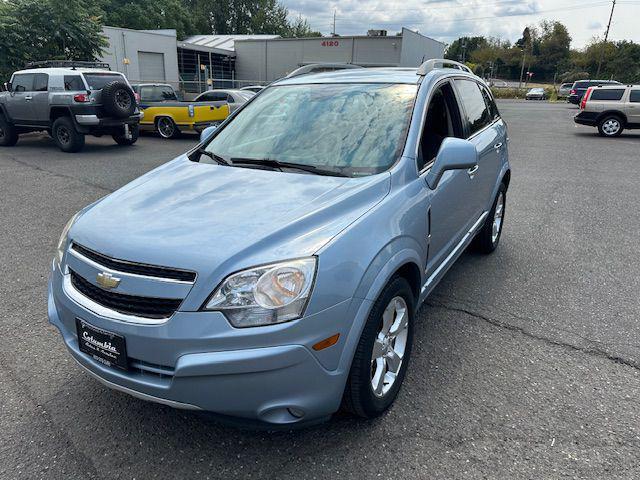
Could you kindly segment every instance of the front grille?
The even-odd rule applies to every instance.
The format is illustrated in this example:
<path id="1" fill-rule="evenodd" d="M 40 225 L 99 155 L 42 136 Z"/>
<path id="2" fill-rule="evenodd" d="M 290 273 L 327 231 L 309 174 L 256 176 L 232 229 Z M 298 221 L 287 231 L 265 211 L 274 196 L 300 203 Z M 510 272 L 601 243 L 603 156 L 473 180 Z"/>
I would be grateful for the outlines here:
<path id="1" fill-rule="evenodd" d="M 105 307 L 123 314 L 156 319 L 167 318 L 171 316 L 177 309 L 183 300 L 179 299 L 172 299 L 148 297 L 135 296 L 112 292 L 103 289 L 92 284 L 72 270 L 70 270 L 71 282 L 74 288 L 87 297 L 97 303 Z"/>
<path id="2" fill-rule="evenodd" d="M 189 271 L 130 262 L 111 258 L 96 252 L 74 242 L 71 248 L 85 257 L 101 265 L 110 269 L 125 273 L 129 273 L 159 278 L 193 282 L 196 278 L 196 273 Z"/>

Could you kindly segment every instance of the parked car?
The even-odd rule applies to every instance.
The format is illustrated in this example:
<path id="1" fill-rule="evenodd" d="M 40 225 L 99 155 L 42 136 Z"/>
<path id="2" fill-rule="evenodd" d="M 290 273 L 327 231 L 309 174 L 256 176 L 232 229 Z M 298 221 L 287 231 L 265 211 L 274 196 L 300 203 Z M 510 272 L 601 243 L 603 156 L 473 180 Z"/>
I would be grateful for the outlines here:
<path id="1" fill-rule="evenodd" d="M 558 98 L 566 98 L 570 95 L 572 87 L 573 87 L 573 83 L 562 83 L 558 90 Z"/>
<path id="2" fill-rule="evenodd" d="M 131 86 L 124 75 L 109 70 L 108 65 L 92 62 L 46 61 L 31 63 L 30 68 L 14 72 L 0 94 L 0 146 L 12 146 L 16 144 L 20 134 L 35 131 L 47 131 L 60 149 L 66 152 L 79 152 L 85 145 L 85 135 L 111 135 L 119 145 L 132 145 L 137 141 L 139 123 L 141 116 Z"/>
<path id="3" fill-rule="evenodd" d="M 544 88 L 531 88 L 526 94 L 525 99 L 528 100 L 546 100 L 547 96 Z"/>
<path id="4" fill-rule="evenodd" d="M 247 86 L 240 88 L 240 90 L 245 91 L 250 91 L 256 93 L 257 93 L 266 88 L 265 86 L 257 85 L 250 85 L 252 86 Z"/>
<path id="5" fill-rule="evenodd" d="M 597 127 L 600 135 L 607 137 L 615 137 L 620 135 L 624 129 L 640 129 L 640 85 L 616 86 L 606 86 L 590 87 L 585 94 L 581 102 L 581 112 L 574 117 L 574 123 Z"/>
<path id="6" fill-rule="evenodd" d="M 108 386 L 140 398 L 182 408 L 202 410 L 274 424 L 301 424 L 326 419 L 341 406 L 362 417 L 377 417 L 393 404 L 410 363 L 417 309 L 468 245 L 489 254 L 498 246 L 503 228 L 506 196 L 510 181 L 507 129 L 485 82 L 448 60 L 426 61 L 419 69 L 383 68 L 310 74 L 276 81 L 194 148 L 80 211 L 64 227 L 52 266 L 48 297 L 48 320 L 57 327 L 72 357 L 89 373 Z"/>
<path id="7" fill-rule="evenodd" d="M 201 132 L 205 127 L 222 122 L 230 113 L 229 106 L 225 100 L 206 102 L 194 102 L 181 101 L 173 87 L 169 84 L 151 83 L 133 85 L 133 89 L 139 96 L 140 105 L 144 112 L 144 117 L 140 123 L 142 130 L 155 131 L 162 137 L 167 139 L 178 137 L 183 131 L 192 131 Z"/>
<path id="8" fill-rule="evenodd" d="M 610 80 L 582 80 L 574 82 L 574 83 L 567 98 L 567 102 L 577 105 L 579 105 L 585 93 L 589 87 L 608 85 L 620 85 L 620 83 L 616 81 Z"/>
<path id="9" fill-rule="evenodd" d="M 255 93 L 250 91 L 234 89 L 214 89 L 202 93 L 195 98 L 194 102 L 218 102 L 220 101 L 227 102 L 229 106 L 230 112 L 233 112 L 253 97 Z"/>

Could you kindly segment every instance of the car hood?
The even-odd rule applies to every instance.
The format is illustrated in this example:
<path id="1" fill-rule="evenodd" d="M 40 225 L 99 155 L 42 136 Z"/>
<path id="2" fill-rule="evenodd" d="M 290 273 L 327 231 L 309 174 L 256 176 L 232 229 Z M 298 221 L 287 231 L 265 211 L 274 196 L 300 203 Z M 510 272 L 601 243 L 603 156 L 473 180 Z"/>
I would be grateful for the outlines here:
<path id="1" fill-rule="evenodd" d="M 185 155 L 141 177 L 86 209 L 79 217 L 69 234 L 72 240 L 86 247 L 115 258 L 136 262 L 193 270 L 201 277 L 214 277 L 253 265 L 314 254 L 337 234 L 383 198 L 390 189 L 390 175 L 386 173 L 362 178 L 348 178 L 231 167 L 191 162 Z"/>

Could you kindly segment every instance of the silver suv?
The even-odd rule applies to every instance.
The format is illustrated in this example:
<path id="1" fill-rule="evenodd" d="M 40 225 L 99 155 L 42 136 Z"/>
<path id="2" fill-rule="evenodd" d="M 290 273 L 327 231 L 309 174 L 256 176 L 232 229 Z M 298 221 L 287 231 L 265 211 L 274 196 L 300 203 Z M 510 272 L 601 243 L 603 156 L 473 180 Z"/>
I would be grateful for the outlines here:
<path id="1" fill-rule="evenodd" d="M 110 134 L 119 145 L 132 145 L 138 138 L 139 122 L 142 115 L 138 108 L 132 88 L 123 74 L 109 70 L 108 65 L 91 62 L 50 61 L 31 64 L 31 68 L 15 72 L 0 94 L 0 146 L 12 146 L 17 143 L 19 134 L 36 131 L 48 131 L 59 148 L 66 152 L 77 152 L 83 148 L 86 134 L 98 136 Z"/>
<path id="2" fill-rule="evenodd" d="M 620 135 L 624 129 L 640 129 L 640 85 L 611 85 L 590 87 L 585 94 L 580 105 L 581 111 L 574 118 L 575 123 L 585 125 L 597 127 L 600 135 L 608 137 L 615 137 Z"/>

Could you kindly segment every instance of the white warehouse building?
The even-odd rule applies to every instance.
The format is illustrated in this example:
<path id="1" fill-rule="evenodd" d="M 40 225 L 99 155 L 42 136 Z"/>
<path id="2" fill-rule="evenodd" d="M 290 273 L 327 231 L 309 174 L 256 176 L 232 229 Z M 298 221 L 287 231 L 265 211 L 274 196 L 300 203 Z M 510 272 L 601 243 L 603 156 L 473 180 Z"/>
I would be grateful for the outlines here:
<path id="1" fill-rule="evenodd" d="M 429 58 L 442 58 L 444 54 L 445 44 L 403 27 L 401 35 L 389 36 L 383 31 L 370 31 L 368 36 L 350 36 L 307 38 L 286 38 L 239 40 L 235 41 L 235 78 L 262 83 L 272 81 L 286 75 L 300 66 L 316 63 L 348 63 L 368 67 L 390 66 L 395 67 L 416 67 Z"/>
<path id="2" fill-rule="evenodd" d="M 109 43 L 99 60 L 109 63 L 112 69 L 124 73 L 131 82 L 166 82 L 186 92 L 200 92 L 212 87 L 239 87 L 250 84 L 264 84 L 282 77 L 301 66 L 316 63 L 346 63 L 369 67 L 393 66 L 416 67 L 425 60 L 432 58 L 443 58 L 445 44 L 405 28 L 399 35 L 387 36 L 385 31 L 375 30 L 364 36 L 353 36 L 302 38 L 283 38 L 273 35 L 200 35 L 181 40 L 177 39 L 175 30 L 136 30 L 105 26 L 102 31 Z"/>

